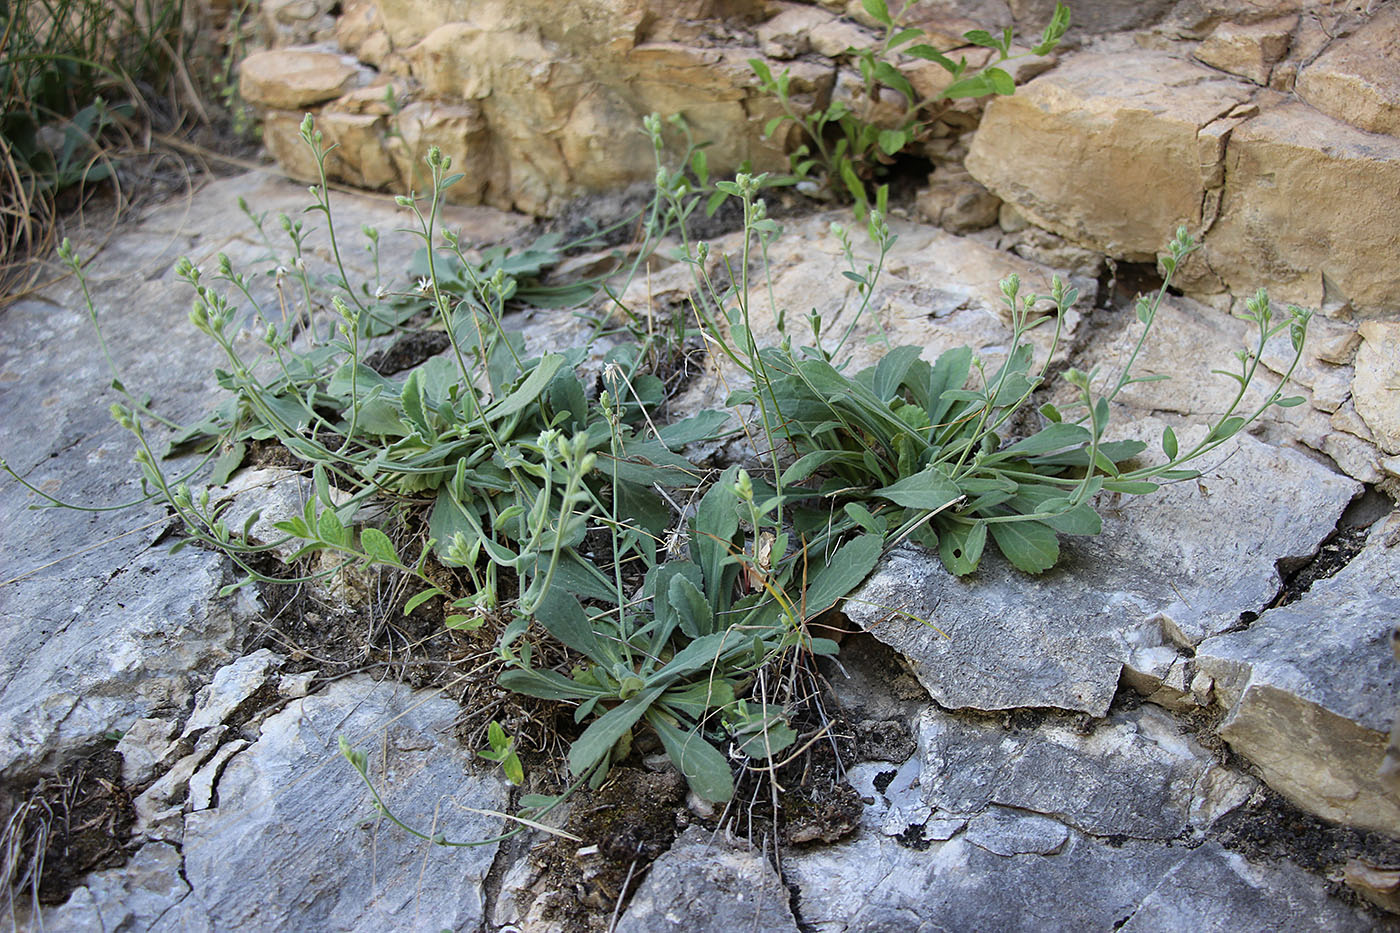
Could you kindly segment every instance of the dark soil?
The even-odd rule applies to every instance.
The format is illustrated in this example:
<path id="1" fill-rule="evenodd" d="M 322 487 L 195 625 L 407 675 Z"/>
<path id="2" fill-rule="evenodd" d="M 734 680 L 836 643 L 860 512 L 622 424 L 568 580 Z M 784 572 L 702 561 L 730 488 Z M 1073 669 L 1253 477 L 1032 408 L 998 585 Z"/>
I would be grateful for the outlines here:
<path id="1" fill-rule="evenodd" d="M 18 891 L 31 887 L 37 879 L 39 902 L 50 905 L 63 903 L 87 873 L 124 864 L 129 854 L 123 846 L 136 816 L 131 799 L 121 780 L 122 758 L 110 747 L 69 763 L 54 774 L 21 791 L 5 795 L 20 802 L 11 812 L 24 814 L 6 848 L 16 853 L 12 883 Z"/>

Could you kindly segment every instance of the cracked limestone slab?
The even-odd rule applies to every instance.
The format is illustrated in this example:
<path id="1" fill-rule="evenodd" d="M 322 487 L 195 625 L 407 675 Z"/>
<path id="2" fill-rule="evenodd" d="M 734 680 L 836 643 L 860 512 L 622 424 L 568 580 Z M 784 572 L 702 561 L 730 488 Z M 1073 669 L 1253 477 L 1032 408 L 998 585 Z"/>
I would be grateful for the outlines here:
<path id="1" fill-rule="evenodd" d="M 762 853 L 750 847 L 736 845 L 701 827 L 693 827 L 678 838 L 673 846 L 656 861 L 616 927 L 618 933 L 660 933 L 665 930 L 680 933 L 728 933 L 735 930 L 760 930 L 766 933 L 796 933 L 798 928 L 789 905 L 789 891 Z"/>
<path id="2" fill-rule="evenodd" d="M 1242 613 L 1266 607 L 1279 590 L 1278 561 L 1297 561 L 1314 554 L 1360 486 L 1301 455 L 1242 436 L 1219 450 L 1199 481 L 1168 485 L 1152 495 L 1099 500 L 1105 526 L 1099 536 L 1061 539 L 1062 560 L 1055 568 L 1035 577 L 1016 570 L 996 554 L 987 553 L 977 573 L 959 579 L 946 571 L 937 556 L 915 546 L 897 549 L 845 603 L 847 617 L 910 659 L 915 675 L 942 707 L 992 710 L 1047 706 L 1104 716 L 1126 663 L 1163 646 L 1189 647 L 1236 624 Z M 1161 423 L 1143 422 L 1133 427 L 1153 444 Z"/>
<path id="3" fill-rule="evenodd" d="M 7 478 L 0 483 L 0 704 L 0 773 L 9 777 L 50 767 L 65 756 L 143 718 L 171 718 L 188 710 L 192 691 L 218 667 L 236 658 L 247 636 L 247 618 L 257 610 L 248 591 L 233 599 L 217 600 L 218 589 L 231 580 L 223 557 L 191 548 L 172 556 L 152 547 L 170 526 L 164 510 L 150 503 L 108 513 L 29 508 L 44 503 L 40 496 Z M 172 270 L 181 254 L 211 271 L 225 252 L 280 321 L 281 314 L 270 276 L 251 274 L 268 249 L 249 222 L 230 219 L 242 194 L 254 211 L 297 216 L 309 200 L 304 187 L 255 175 L 221 179 L 179 202 L 124 221 L 119 230 L 100 244 L 75 233 L 105 341 L 125 385 L 158 412 L 181 423 L 194 423 L 220 396 L 213 372 L 223 361 L 217 347 L 187 321 L 190 292 Z M 110 419 L 111 375 L 75 282 L 69 278 L 8 306 L 0 317 L 0 457 L 41 492 L 81 506 L 107 506 L 142 499 L 133 438 Z M 402 225 L 404 214 L 386 200 L 336 193 L 332 196 L 338 229 L 357 230 L 362 222 L 386 231 Z M 452 209 L 444 221 L 462 229 L 464 241 L 483 242 L 507 236 L 525 222 L 487 209 Z M 384 236 L 383 269 L 406 269 L 417 243 L 409 236 Z M 373 282 L 373 262 L 357 245 L 343 250 L 350 278 Z M 322 228 L 308 248 L 309 271 L 315 279 L 330 269 Z M 161 448 L 161 428 L 147 425 L 153 446 Z M 196 461 L 172 461 L 167 465 L 174 475 Z"/>
<path id="4" fill-rule="evenodd" d="M 153 842 L 141 847 L 124 866 L 90 874 L 62 906 L 41 911 L 38 922 L 31 925 L 33 931 L 48 930 L 75 933 L 106 933 L 129 930 L 149 930 L 160 925 L 163 919 L 190 891 L 180 872 L 181 856 L 177 848 L 162 842 Z"/>
<path id="5" fill-rule="evenodd" d="M 931 809 L 967 815 L 997 804 L 1027 813 L 1047 815 L 1093 835 L 1168 840 L 1205 825 L 1247 800 L 1257 783 L 1222 766 L 1180 728 L 1168 713 L 1147 704 L 1135 710 L 1115 713 L 1086 734 L 1075 729 L 1068 717 L 1052 718 L 1032 729 L 1008 729 L 979 723 L 929 707 L 920 720 L 921 787 L 923 802 Z"/>
<path id="6" fill-rule="evenodd" d="M 1317 581 L 1297 602 L 1267 611 L 1246 629 L 1206 640 L 1200 645 L 1195 663 L 1198 670 L 1213 678 L 1216 697 L 1230 713 L 1218 730 L 1234 749 L 1257 766 L 1267 782 L 1301 807 L 1334 821 L 1394 834 L 1400 830 L 1400 799 L 1377 777 L 1400 695 L 1400 673 L 1388 640 L 1400 614 L 1400 513 L 1393 513 L 1373 528 L 1361 553 L 1334 576 Z"/>
<path id="7" fill-rule="evenodd" d="M 408 824 L 455 841 L 487 839 L 503 831 L 501 818 L 471 811 L 501 811 L 507 803 L 507 786 L 498 776 L 478 774 L 450 733 L 461 706 L 433 691 L 416 691 L 359 677 L 335 683 L 323 692 L 294 702 L 264 723 L 258 741 L 229 759 L 214 788 L 218 806 L 185 816 L 184 872 L 192 893 L 159 929 L 285 929 L 367 931 L 394 929 L 476 929 L 483 921 L 483 880 L 495 856 L 496 844 L 470 848 L 439 847 L 413 837 L 375 815 L 367 788 L 336 748 L 339 735 L 369 755 L 369 772 L 389 807 Z"/>
<path id="8" fill-rule="evenodd" d="M 1051 855 L 999 855 L 971 842 L 966 833 L 916 849 L 869 830 L 839 845 L 788 853 L 783 865 L 805 926 L 816 933 L 862 933 L 875 930 L 928 933 L 957 930 L 990 930 L 1031 933 L 1130 930 L 1139 933 L 1266 931 L 1309 928 L 1350 933 L 1374 929 L 1374 920 L 1329 896 L 1325 882 L 1289 864 L 1254 864 L 1209 842 L 1197 848 L 1128 839 L 1115 845 L 1068 829 L 1066 842 Z"/>

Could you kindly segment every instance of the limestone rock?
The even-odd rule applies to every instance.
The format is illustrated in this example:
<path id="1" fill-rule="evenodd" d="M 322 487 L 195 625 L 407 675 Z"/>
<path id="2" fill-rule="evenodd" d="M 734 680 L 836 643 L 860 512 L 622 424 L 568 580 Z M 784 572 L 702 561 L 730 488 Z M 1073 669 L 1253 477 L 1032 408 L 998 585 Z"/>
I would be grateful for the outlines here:
<path id="1" fill-rule="evenodd" d="M 1218 220 L 1206 237 L 1202 257 L 1232 291 L 1244 295 L 1263 283 L 1275 299 L 1317 309 L 1345 301 L 1362 317 L 1392 312 L 1400 301 L 1400 267 L 1374 260 L 1378 256 L 1400 254 L 1400 226 L 1395 223 L 1394 205 L 1400 201 L 1400 139 L 1369 134 L 1294 102 L 1266 110 L 1232 132 L 1226 156 L 1226 183 Z"/>
<path id="2" fill-rule="evenodd" d="M 1198 132 L 1249 99 L 1251 86 L 1220 76 L 1218 72 L 1159 53 L 1137 52 L 1078 54 L 1011 95 L 990 102 L 966 160 L 967 170 L 1001 199 L 1012 203 L 1032 221 L 1080 244 L 1123 259 L 1151 259 L 1178 223 L 1199 229 L 1206 186 L 1198 150 Z"/>
<path id="3" fill-rule="evenodd" d="M 124 930 L 150 930 L 188 894 L 189 889 L 180 872 L 181 856 L 176 847 L 156 841 L 142 846 L 124 866 L 90 874 L 62 906 L 42 912 L 40 923 L 34 929 L 62 930 L 71 933 L 107 933 Z"/>
<path id="4" fill-rule="evenodd" d="M 324 41 L 335 33 L 337 16 L 335 10 L 339 5 L 336 0 L 262 0 L 257 11 L 275 46 L 279 47 L 309 44 Z"/>
<path id="5" fill-rule="evenodd" d="M 359 76 L 359 70 L 340 56 L 332 53 L 307 49 L 279 49 L 255 53 L 245 58 L 240 66 L 240 93 L 247 102 L 258 107 L 286 110 L 298 110 L 333 99 L 351 89 Z"/>
<path id="6" fill-rule="evenodd" d="M 1261 85 L 1268 85 L 1273 65 L 1287 54 L 1292 32 L 1297 24 L 1297 16 L 1247 25 L 1225 23 L 1216 28 L 1194 53 L 1195 57 L 1204 63 Z"/>
<path id="7" fill-rule="evenodd" d="M 863 835 L 840 845 L 791 853 L 783 860 L 786 874 L 799 893 L 803 920 L 819 933 L 851 933 L 874 930 L 996 930 L 1010 933 L 1095 930 L 1169 931 L 1186 930 L 1227 933 L 1238 930 L 1319 929 L 1360 933 L 1374 927 L 1370 918 L 1330 897 L 1325 882 L 1289 864 L 1251 863 L 1211 842 L 1194 849 L 1133 840 L 1111 844 L 1071 831 L 1062 849 L 1053 855 L 1000 856 L 972 843 L 963 835 L 912 849 L 879 834 Z"/>
<path id="8" fill-rule="evenodd" d="M 481 884 L 495 854 L 495 845 L 458 850 L 431 846 L 376 818 L 365 786 L 336 750 L 337 735 L 369 754 L 369 771 L 389 806 L 407 823 L 461 842 L 499 834 L 503 821 L 464 809 L 501 810 L 506 803 L 506 787 L 497 777 L 476 775 L 467 752 L 446 736 L 461 708 L 441 695 L 358 678 L 339 682 L 320 694 L 297 701 L 265 722 L 259 740 L 230 759 L 217 783 L 218 807 L 186 816 L 185 873 L 192 895 L 166 917 L 168 928 L 280 928 L 353 930 L 475 928 L 483 921 Z"/>
<path id="9" fill-rule="evenodd" d="M 175 735 L 177 725 L 173 720 L 151 719 L 140 719 L 130 726 L 117 744 L 116 751 L 123 757 L 122 779 L 125 786 L 132 787 L 144 784 L 154 777 L 157 771 L 173 754 L 177 746 Z"/>
<path id="10" fill-rule="evenodd" d="M 923 218 L 953 233 L 966 233 L 990 227 L 996 223 L 1001 202 L 984 187 L 965 172 L 946 172 L 940 171 L 931 176 L 929 185 L 918 194 L 915 207 Z"/>
<path id="11" fill-rule="evenodd" d="M 1173 4 L 1173 0 L 1081 0 L 1072 6 L 1073 25 L 1071 35 L 1086 33 L 1101 33 L 1142 28 L 1156 22 Z M 1008 0 L 1018 29 L 1027 32 L 1041 29 L 1049 20 L 1055 7 L 1055 0 Z"/>
<path id="12" fill-rule="evenodd" d="M 1184 648 L 1232 626 L 1243 612 L 1261 610 L 1278 591 L 1277 562 L 1312 555 L 1360 487 L 1295 452 L 1273 448 L 1245 436 L 1196 483 L 1179 484 L 1103 509 L 1104 529 L 1100 536 L 1062 540 L 1062 564 L 1040 576 L 1023 575 L 992 553 L 968 579 L 951 576 L 935 555 L 910 547 L 894 551 L 844 606 L 847 617 L 910 659 L 916 675 L 940 705 L 987 710 L 1049 706 L 1104 715 L 1125 666 L 1141 650 L 1170 644 Z M 1135 429 L 1154 445 L 1162 426 L 1149 420 Z"/>
<path id="13" fill-rule="evenodd" d="M 196 698 L 195 708 L 185 726 L 184 737 L 223 723 L 237 708 L 256 693 L 267 681 L 271 672 L 283 664 L 286 659 L 265 648 L 241 658 L 217 671 L 210 684 L 200 690 Z"/>
<path id="14" fill-rule="evenodd" d="M 1044 817 L 1024 815 L 1005 808 L 992 807 L 969 822 L 966 829 L 966 839 L 973 844 L 1000 856 L 1031 855 L 1051 855 L 1061 850 L 1070 837 L 1068 828 L 1055 820 Z"/>
<path id="15" fill-rule="evenodd" d="M 795 58 L 808 52 L 811 48 L 810 31 L 835 21 L 836 16 L 819 8 L 801 4 L 785 3 L 774 17 L 759 25 L 756 30 L 756 37 L 763 54 L 770 58 L 782 60 Z"/>
<path id="16" fill-rule="evenodd" d="M 656 933 L 673 930 L 700 933 L 724 933 L 745 929 L 796 933 L 797 926 L 788 904 L 790 894 L 777 874 L 758 850 L 731 843 L 700 827 L 694 827 L 678 837 L 670 850 L 657 859 L 617 926 L 618 933 Z"/>
<path id="17" fill-rule="evenodd" d="M 1333 42 L 1321 56 L 1300 71 L 1295 90 L 1301 98 L 1322 112 L 1370 132 L 1400 135 L 1400 8 L 1390 5 L 1377 9 L 1372 18 L 1351 35 Z"/>
<path id="18" fill-rule="evenodd" d="M 1202 827 L 1247 800 L 1255 785 L 1254 780 L 1220 766 L 1162 710 L 1146 705 L 1133 712 L 1117 713 L 1084 735 L 1066 721 L 1050 720 L 1033 729 L 1001 729 L 958 718 L 933 708 L 925 711 L 919 723 L 922 772 L 919 778 L 925 805 L 935 810 L 963 814 L 977 813 L 992 804 L 1051 817 L 1092 835 L 1171 840 L 1193 826 Z"/>
<path id="19" fill-rule="evenodd" d="M 1363 340 L 1356 356 L 1356 368 L 1351 390 L 1356 409 L 1380 447 L 1390 454 L 1400 454 L 1400 324 L 1377 322 L 1364 322 L 1358 330 Z"/>
<path id="20" fill-rule="evenodd" d="M 1389 641 L 1400 607 L 1400 515 L 1394 514 L 1373 529 L 1364 550 L 1336 575 L 1316 582 L 1297 602 L 1267 611 L 1244 631 L 1209 639 L 1200 645 L 1195 665 L 1213 678 L 1217 696 L 1230 714 L 1218 731 L 1236 751 L 1255 764 L 1268 783 L 1303 808 L 1335 821 L 1389 833 L 1400 827 L 1400 802 L 1378 776 L 1400 689 L 1400 670 L 1394 662 Z"/>
<path id="21" fill-rule="evenodd" d="M 1289 864 L 1250 863 L 1239 854 L 1225 850 L 1215 843 L 1204 844 L 1172 868 L 1120 929 L 1129 933 L 1163 933 L 1175 930 L 1190 930 L 1205 933 L 1232 933 L 1243 928 L 1260 930 L 1293 929 L 1352 931 L 1375 929 L 1371 920 L 1329 896 L 1325 881 Z"/>

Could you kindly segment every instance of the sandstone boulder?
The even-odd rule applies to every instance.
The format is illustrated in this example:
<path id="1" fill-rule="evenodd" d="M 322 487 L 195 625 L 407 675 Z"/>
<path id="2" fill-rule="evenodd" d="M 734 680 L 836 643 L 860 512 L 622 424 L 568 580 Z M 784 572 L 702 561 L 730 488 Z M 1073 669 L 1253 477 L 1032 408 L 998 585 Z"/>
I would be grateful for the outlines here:
<path id="1" fill-rule="evenodd" d="M 244 59 L 240 67 L 240 93 L 247 102 L 258 107 L 286 110 L 298 110 L 328 101 L 350 90 L 360 76 L 360 70 L 341 56 L 323 51 L 287 48 L 255 53 Z"/>
<path id="2" fill-rule="evenodd" d="M 1301 71 L 1297 80 L 1296 91 L 1301 98 L 1322 112 L 1370 132 L 1400 135 L 1400 7 L 1390 5 L 1381 8 L 1354 33 L 1331 44 L 1323 54 Z"/>
<path id="3" fill-rule="evenodd" d="M 1237 128 L 1230 136 L 1225 157 L 1226 181 L 1218 219 L 1206 236 L 1202 258 L 1231 291 L 1243 295 L 1264 284 L 1275 298 L 1331 313 L 1348 303 L 1359 316 L 1376 316 L 1400 308 L 1400 267 L 1376 257 L 1400 255 L 1400 229 L 1395 206 L 1400 203 L 1400 139 L 1367 133 L 1295 102 L 1266 110 Z"/>
<path id="4" fill-rule="evenodd" d="M 1292 32 L 1297 24 L 1297 16 L 1248 25 L 1222 24 L 1198 47 L 1193 55 L 1202 62 L 1260 85 L 1268 84 L 1273 64 L 1280 60 L 1287 54 Z"/>
<path id="5" fill-rule="evenodd" d="M 1390 454 L 1400 454 L 1400 324 L 1377 322 L 1364 322 L 1358 330 L 1363 340 L 1357 353 L 1355 376 L 1351 388 L 1356 409 L 1380 447 Z"/>
<path id="6" fill-rule="evenodd" d="M 1230 713 L 1218 731 L 1234 749 L 1255 764 L 1269 784 L 1307 810 L 1336 821 L 1393 834 L 1400 825 L 1400 801 L 1379 775 L 1400 689 L 1400 673 L 1391 654 L 1390 639 L 1400 607 L 1400 513 L 1373 527 L 1364 550 L 1336 575 L 1316 582 L 1297 602 L 1267 611 L 1245 630 L 1205 640 L 1197 651 L 1196 668 L 1213 678 L 1216 695 Z"/>
<path id="7" fill-rule="evenodd" d="M 1200 229 L 1210 166 L 1205 164 L 1198 139 L 1202 130 L 1249 99 L 1252 87 L 1198 65 L 1162 53 L 1136 52 L 1081 54 L 988 106 L 965 163 L 969 172 L 999 197 L 1014 204 L 1030 220 L 1078 243 L 1121 259 L 1151 259 L 1178 224 Z"/>

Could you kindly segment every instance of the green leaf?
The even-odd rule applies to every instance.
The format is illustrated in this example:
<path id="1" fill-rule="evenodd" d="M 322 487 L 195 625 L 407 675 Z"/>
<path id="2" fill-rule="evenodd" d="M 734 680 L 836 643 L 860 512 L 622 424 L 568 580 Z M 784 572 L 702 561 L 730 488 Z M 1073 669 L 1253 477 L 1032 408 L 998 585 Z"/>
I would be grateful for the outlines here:
<path id="1" fill-rule="evenodd" d="M 951 73 L 957 73 L 958 66 L 950 59 L 933 47 L 926 44 L 917 44 L 904 50 L 904 54 L 936 63 Z"/>
<path id="2" fill-rule="evenodd" d="M 539 601 L 533 615 L 553 637 L 567 646 L 599 663 L 608 663 L 614 656 L 596 636 L 587 614 L 576 597 L 552 585 Z"/>
<path id="3" fill-rule="evenodd" d="M 1164 427 L 1162 439 L 1162 448 L 1164 453 L 1169 460 L 1174 460 L 1177 458 L 1179 449 L 1177 437 L 1171 426 Z"/>
<path id="4" fill-rule="evenodd" d="M 388 536 L 378 528 L 366 527 L 361 531 L 360 542 L 362 550 L 376 562 L 393 566 L 402 566 L 395 548 Z"/>
<path id="5" fill-rule="evenodd" d="M 679 573 L 671 577 L 666 598 L 676 617 L 681 631 L 692 639 L 711 634 L 714 630 L 713 617 L 710 604 L 703 593 L 685 576 Z"/>
<path id="6" fill-rule="evenodd" d="M 348 548 L 350 541 L 349 531 L 342 524 L 333 508 L 325 508 L 317 518 L 317 533 L 321 540 L 340 548 Z"/>
<path id="7" fill-rule="evenodd" d="M 598 764 L 609 752 L 620 738 L 636 724 L 665 689 L 664 684 L 646 689 L 595 720 L 573 744 L 568 755 L 568 762 L 571 773 L 579 777 Z"/>
<path id="8" fill-rule="evenodd" d="M 843 507 L 846 514 L 864 530 L 872 534 L 883 534 L 887 529 L 887 522 L 885 518 L 876 516 L 860 503 L 850 502 Z"/>
<path id="9" fill-rule="evenodd" d="M 893 156 L 901 151 L 907 144 L 907 136 L 903 131 L 899 130 L 888 129 L 879 131 L 878 140 L 879 147 L 885 154 Z"/>
<path id="10" fill-rule="evenodd" d="M 709 172 L 707 156 L 703 149 L 696 149 L 693 154 L 691 160 L 691 168 L 693 173 L 702 187 L 707 186 L 709 178 Z"/>
<path id="11" fill-rule="evenodd" d="M 964 39 L 973 45 L 977 45 L 982 47 L 995 48 L 999 47 L 998 41 L 990 33 L 985 30 L 972 30 L 964 34 Z"/>
<path id="12" fill-rule="evenodd" d="M 1002 454 L 1025 457 L 1049 453 L 1090 443 L 1093 437 L 1088 430 L 1080 425 L 1060 422 L 1049 425 L 1032 436 L 1011 445 L 998 453 Z"/>
<path id="13" fill-rule="evenodd" d="M 246 455 L 247 445 L 241 441 L 229 445 L 214 462 L 211 468 L 211 484 L 216 485 L 223 485 L 227 483 L 230 476 L 242 463 Z"/>
<path id="14" fill-rule="evenodd" d="M 871 384 L 872 391 L 882 402 L 889 403 L 895 396 L 914 363 L 920 358 L 921 348 L 916 346 L 900 346 L 887 353 L 874 368 Z"/>
<path id="15" fill-rule="evenodd" d="M 1207 441 L 1226 439 L 1236 434 L 1246 423 L 1244 417 L 1231 416 L 1216 425 L 1210 432 Z"/>
<path id="16" fill-rule="evenodd" d="M 1277 406 L 1286 408 L 1298 406 L 1304 402 L 1305 398 L 1301 396 L 1292 396 L 1278 399 L 1273 403 Z"/>
<path id="17" fill-rule="evenodd" d="M 729 422 L 731 415 L 727 412 L 711 410 L 703 410 L 693 416 L 660 428 L 657 435 L 668 448 L 675 449 L 688 444 L 717 437 L 721 429 Z"/>
<path id="18" fill-rule="evenodd" d="M 547 700 L 560 701 L 573 701 L 606 695 L 606 691 L 594 685 L 582 684 L 555 671 L 527 669 L 511 669 L 502 673 L 498 679 L 501 685 L 512 692 Z"/>
<path id="19" fill-rule="evenodd" d="M 1059 555 L 1059 546 L 1055 531 L 1039 521 L 990 522 L 989 530 L 998 548 L 1014 566 L 1026 573 L 1038 574 L 1053 566 Z"/>
<path id="20" fill-rule="evenodd" d="M 544 356 L 535 368 L 516 390 L 510 393 L 507 397 L 492 405 L 485 413 L 488 420 L 498 420 L 522 410 L 530 404 L 538 400 L 565 361 L 565 357 L 560 354 L 551 353 Z"/>
<path id="21" fill-rule="evenodd" d="M 878 22 L 886 26 L 893 26 L 893 21 L 887 5 L 886 0 L 862 0 L 862 5 L 866 12 Z"/>
<path id="22" fill-rule="evenodd" d="M 1160 488 L 1158 484 L 1146 481 L 1126 480 L 1110 480 L 1104 482 L 1103 488 L 1109 491 L 1130 494 L 1149 494 L 1155 492 Z"/>
<path id="23" fill-rule="evenodd" d="M 932 467 L 924 471 L 905 478 L 891 485 L 878 490 L 873 494 L 905 507 L 923 510 L 932 510 L 941 508 L 957 499 L 962 493 L 948 476 L 937 469 Z"/>
<path id="24" fill-rule="evenodd" d="M 1089 503 L 1083 502 L 1076 506 L 1070 508 L 1070 500 L 1065 498 L 1047 500 L 1041 503 L 1038 512 L 1052 512 L 1064 509 L 1060 514 L 1050 518 L 1043 519 L 1044 523 L 1062 534 L 1083 535 L 1098 535 L 1102 530 L 1102 519 Z"/>
<path id="25" fill-rule="evenodd" d="M 404 616 L 410 615 L 413 611 L 433 597 L 447 595 L 444 591 L 436 587 L 431 587 L 409 598 L 406 603 L 404 609 Z"/>
<path id="26" fill-rule="evenodd" d="M 763 59 L 755 58 L 750 58 L 747 61 L 755 73 L 764 84 L 772 84 L 773 82 L 771 71 L 768 65 Z"/>
<path id="27" fill-rule="evenodd" d="M 958 521 L 939 528 L 938 547 L 940 559 L 949 572 L 958 576 L 964 576 L 976 570 L 983 554 L 987 537 L 987 524 L 984 520 L 969 523 Z"/>
<path id="28" fill-rule="evenodd" d="M 698 729 L 687 732 L 681 730 L 658 710 L 648 710 L 647 720 L 660 738 L 669 756 L 686 779 L 691 790 L 701 799 L 715 803 L 727 802 L 733 795 L 733 781 L 726 758 L 700 734 Z M 867 4 L 878 0 L 864 0 Z"/>
<path id="29" fill-rule="evenodd" d="M 811 618 L 830 608 L 861 584 L 873 569 L 879 558 L 883 545 L 883 536 L 879 534 L 865 534 L 838 548 L 824 567 L 814 575 L 802 597 L 803 609 L 806 618 Z"/>
<path id="30" fill-rule="evenodd" d="M 999 68 L 992 67 L 987 69 L 982 73 L 987 80 L 992 90 L 998 95 L 1007 96 L 1014 94 L 1015 88 L 1015 82 L 1011 75 Z"/>
<path id="31" fill-rule="evenodd" d="M 729 609 L 738 569 L 731 556 L 738 530 L 737 497 L 733 487 L 738 467 L 730 467 L 721 476 L 716 484 L 702 498 L 696 513 L 691 547 L 702 572 L 705 590 L 715 616 Z"/>

